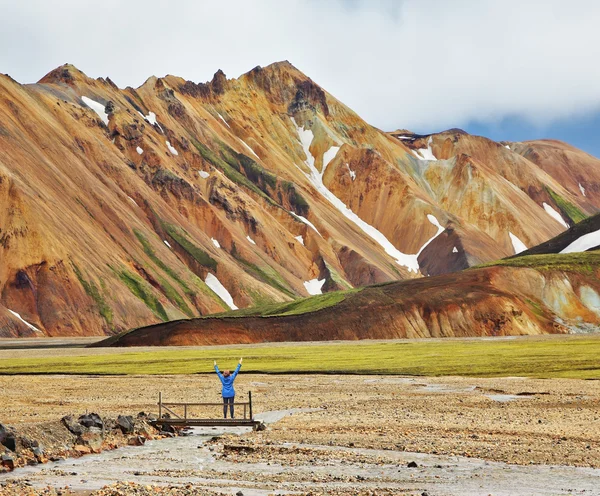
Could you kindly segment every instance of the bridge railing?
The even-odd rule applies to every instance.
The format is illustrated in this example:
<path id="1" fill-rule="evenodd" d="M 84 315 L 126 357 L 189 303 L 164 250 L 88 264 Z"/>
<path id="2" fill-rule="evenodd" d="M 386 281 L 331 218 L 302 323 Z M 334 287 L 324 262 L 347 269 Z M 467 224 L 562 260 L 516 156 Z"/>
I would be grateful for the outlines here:
<path id="1" fill-rule="evenodd" d="M 157 418 L 162 419 L 165 413 L 171 415 L 177 419 L 186 421 L 189 420 L 199 420 L 199 418 L 191 416 L 190 415 L 193 411 L 203 407 L 219 407 L 223 408 L 226 404 L 216 402 L 167 402 L 163 401 L 162 392 L 159 392 L 158 407 L 159 413 Z M 234 408 L 243 407 L 243 420 L 253 420 L 252 397 L 251 390 L 248 393 L 248 402 L 233 402 Z M 229 404 L 227 404 L 227 408 L 229 409 Z"/>

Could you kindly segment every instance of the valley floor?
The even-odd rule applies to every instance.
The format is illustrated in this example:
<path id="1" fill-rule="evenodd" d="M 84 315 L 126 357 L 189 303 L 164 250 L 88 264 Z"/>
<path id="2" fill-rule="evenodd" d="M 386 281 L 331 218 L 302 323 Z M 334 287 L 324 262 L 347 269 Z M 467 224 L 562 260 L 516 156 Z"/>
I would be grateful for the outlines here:
<path id="1" fill-rule="evenodd" d="M 477 470 L 463 468 L 457 456 L 522 465 L 536 464 L 587 467 L 600 467 L 600 430 L 595 428 L 600 420 L 600 382 L 566 379 L 422 377 L 418 378 L 389 376 L 268 375 L 241 373 L 237 383 L 238 398 L 242 400 L 251 389 L 257 412 L 307 407 L 316 410 L 297 413 L 271 425 L 268 430 L 218 440 L 211 455 L 222 461 L 237 462 L 221 466 L 222 472 L 211 474 L 214 479 L 237 479 L 234 485 L 240 487 L 240 466 L 249 467 L 252 482 L 275 488 L 283 480 L 295 482 L 319 477 L 306 472 L 304 465 L 328 465 L 332 457 L 331 449 L 343 448 L 348 463 L 395 465 L 394 473 L 406 465 L 410 452 L 440 455 L 439 462 L 458 466 L 455 477 L 488 484 L 492 493 L 498 474 L 488 481 L 485 465 L 477 464 Z M 215 375 L 145 376 L 39 376 L 0 376 L 0 422 L 16 426 L 58 419 L 64 415 L 94 411 L 103 415 L 136 414 L 140 411 L 155 412 L 158 392 L 162 390 L 165 401 L 218 401 L 219 389 Z M 286 474 L 276 476 L 250 467 L 265 467 L 266 463 L 288 466 Z M 392 495 L 400 487 L 376 477 L 372 487 L 389 488 Z M 227 445 L 249 444 L 253 449 L 230 452 L 220 459 Z M 175 470 L 172 475 L 181 483 L 195 474 Z M 412 455 L 419 464 L 435 464 L 435 460 Z M 577 489 L 578 475 L 573 473 L 567 488 Z M 365 481 L 351 479 L 349 487 L 360 489 Z M 342 462 L 338 475 L 352 473 Z M 210 471 L 203 467 L 201 476 L 205 478 Z M 531 469 L 524 469 L 523 477 L 531 475 Z M 407 473 L 405 482 L 412 480 L 412 473 Z M 540 476 L 548 471 L 546 467 L 539 469 Z M 363 453 L 361 449 L 384 451 Z M 505 474 L 513 469 L 502 466 Z"/>
<path id="2" fill-rule="evenodd" d="M 214 355 L 222 368 L 234 366 L 240 353 L 246 358 L 236 384 L 238 401 L 243 401 L 252 390 L 255 413 L 305 408 L 270 425 L 266 431 L 202 441 L 191 439 L 187 448 L 177 439 L 154 441 L 151 447 L 129 448 L 94 463 L 93 455 L 76 460 L 73 471 L 58 466 L 20 477 L 18 470 L 9 476 L 38 486 L 93 485 L 92 465 L 122 468 L 121 478 L 138 482 L 142 487 L 118 487 L 98 494 L 146 494 L 142 486 L 199 484 L 210 491 L 178 490 L 169 494 L 213 494 L 209 491 L 265 495 L 284 489 L 301 494 L 456 494 L 564 494 L 571 490 L 593 495 L 600 472 L 600 381 L 567 378 L 575 370 L 580 377 L 596 378 L 600 367 L 597 358 L 598 336 L 513 339 L 338 343 L 182 349 L 67 349 L 62 346 L 78 346 L 78 341 L 64 342 L 52 349 L 40 349 L 33 341 L 23 349 L 0 349 L 0 371 L 11 375 L 0 375 L 0 423 L 25 430 L 42 431 L 65 415 L 95 412 L 107 417 L 141 412 L 156 413 L 159 391 L 167 402 L 220 402 L 220 385 L 214 373 L 185 374 L 181 372 L 198 366 L 209 371 Z M 313 370 L 329 370 L 333 363 L 347 374 L 268 374 L 251 372 L 253 362 L 275 370 L 287 363 Z M 423 376 L 408 376 L 390 372 L 410 363 L 428 368 Z M 466 376 L 426 376 L 427 370 L 437 373 L 450 368 Z M 220 406 L 210 411 L 190 411 L 190 416 L 219 416 Z M 123 367 L 125 375 L 93 375 L 89 369 L 105 372 Z M 24 493 L 1 486 L 7 476 L 0 476 L 0 495 Z M 487 378 L 467 376 L 499 371 L 506 377 Z M 88 375 L 80 375 L 70 367 L 78 360 Z M 135 468 L 126 469 L 119 460 L 131 460 Z M 417 461 L 418 468 L 407 469 L 408 461 Z M 28 374 L 19 374 L 17 369 L 27 367 Z M 70 374 L 46 373 L 63 369 Z M 148 460 L 164 460 L 158 465 Z"/>

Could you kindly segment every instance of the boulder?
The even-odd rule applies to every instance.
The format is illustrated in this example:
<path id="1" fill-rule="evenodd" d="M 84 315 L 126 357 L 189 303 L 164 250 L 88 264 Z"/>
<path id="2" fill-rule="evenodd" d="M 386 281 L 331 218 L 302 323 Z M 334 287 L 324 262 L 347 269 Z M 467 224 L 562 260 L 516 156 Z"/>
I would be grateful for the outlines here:
<path id="1" fill-rule="evenodd" d="M 100 429 L 104 429 L 104 424 L 101 418 L 98 414 L 94 413 L 84 415 L 80 416 L 78 420 L 80 424 L 87 428 L 92 428 L 92 427 Z"/>
<path id="2" fill-rule="evenodd" d="M 15 432 L 13 428 L 4 426 L 5 425 L 0 424 L 0 442 L 3 446 L 12 451 L 16 451 L 16 439 Z"/>
<path id="3" fill-rule="evenodd" d="M 84 430 L 83 426 L 79 423 L 71 416 L 65 416 L 60 420 L 63 424 L 70 432 L 76 436 L 83 434 Z"/>
<path id="4" fill-rule="evenodd" d="M 45 456 L 44 452 L 44 448 L 41 446 L 37 446 L 32 449 L 33 454 L 38 462 L 41 463 L 45 463 L 47 462 L 47 458 Z"/>
<path id="5" fill-rule="evenodd" d="M 161 427 L 161 434 L 165 435 L 164 434 L 166 433 L 173 434 L 175 433 L 175 430 L 173 426 L 168 424 L 163 424 Z"/>
<path id="6" fill-rule="evenodd" d="M 78 444 L 73 447 L 74 451 L 81 455 L 91 454 L 92 452 L 91 448 L 89 446 L 85 446 L 80 444 Z"/>
<path id="7" fill-rule="evenodd" d="M 15 466 L 14 458 L 10 455 L 7 454 L 3 454 L 0 459 L 0 462 L 2 466 L 6 468 L 10 471 L 14 470 Z"/>
<path id="8" fill-rule="evenodd" d="M 116 427 L 120 429 L 123 434 L 132 434 L 134 431 L 134 422 L 132 416 L 119 415 L 116 421 Z"/>
<path id="9" fill-rule="evenodd" d="M 76 444 L 88 447 L 95 453 L 100 453 L 102 450 L 103 437 L 102 430 L 96 427 L 90 427 L 88 431 L 79 436 L 76 441 Z"/>

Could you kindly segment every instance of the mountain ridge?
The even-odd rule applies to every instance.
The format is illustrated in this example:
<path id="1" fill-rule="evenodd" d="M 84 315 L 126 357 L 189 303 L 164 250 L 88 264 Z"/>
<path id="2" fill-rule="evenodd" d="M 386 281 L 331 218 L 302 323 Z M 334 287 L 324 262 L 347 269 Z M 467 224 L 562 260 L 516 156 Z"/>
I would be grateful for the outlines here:
<path id="1" fill-rule="evenodd" d="M 236 79 L 227 79 L 221 70 L 208 83 L 194 83 L 175 76 L 149 77 L 140 87 L 119 89 L 108 77 L 92 79 L 68 63 L 51 71 L 37 83 L 22 85 L 6 76 L 0 78 L 0 242 L 0 336 L 33 335 L 32 325 L 45 335 L 110 334 L 149 323 L 224 311 L 232 300 L 238 308 L 288 301 L 314 292 L 331 291 L 458 270 L 514 254 L 514 237 L 530 248 L 552 238 L 569 225 L 600 210 L 600 162 L 568 148 L 558 169 L 548 164 L 562 149 L 539 149 L 538 144 L 500 144 L 455 130 L 403 139 L 401 134 L 384 132 L 372 126 L 287 61 L 253 69 Z M 563 179 L 569 166 L 578 172 L 570 182 Z"/>

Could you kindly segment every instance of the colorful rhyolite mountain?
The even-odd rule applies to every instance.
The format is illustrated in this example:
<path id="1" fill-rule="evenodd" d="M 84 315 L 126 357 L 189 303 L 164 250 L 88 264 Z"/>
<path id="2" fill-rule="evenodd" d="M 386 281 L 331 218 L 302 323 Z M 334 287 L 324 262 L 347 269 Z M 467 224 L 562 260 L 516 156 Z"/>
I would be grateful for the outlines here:
<path id="1" fill-rule="evenodd" d="M 448 328 L 441 315 L 476 313 L 499 304 L 520 312 L 528 302 L 515 303 L 513 281 L 496 278 L 496 269 L 480 269 L 429 280 L 422 277 L 446 274 L 509 256 L 552 239 L 568 227 L 600 210 L 600 161 L 566 144 L 553 141 L 498 143 L 457 130 L 423 136 L 404 131 L 385 133 L 368 124 L 288 62 L 280 62 L 228 80 L 220 70 L 208 84 L 198 84 L 172 76 L 148 79 L 140 88 L 118 89 L 110 79 L 90 79 L 70 64 L 57 68 L 36 84 L 22 85 L 0 74 L 0 336 L 37 336 L 109 334 L 152 323 L 202 316 L 236 308 L 267 307 L 315 294 L 413 278 L 395 300 L 385 293 L 395 285 L 353 293 L 374 302 L 373 312 L 390 300 L 403 306 L 437 285 L 457 284 L 439 294 L 439 305 L 451 303 L 453 298 L 474 296 L 471 309 L 459 304 L 440 313 L 440 328 Z M 548 325 L 513 327 L 511 333 L 544 332 L 555 329 L 556 319 L 545 314 Z M 456 334 L 485 334 L 468 319 Z M 397 331 L 396 335 L 437 335 L 425 323 L 417 332 Z M 356 337 L 379 337 L 378 330 L 365 328 Z M 512 304 L 487 291 L 503 290 Z M 338 298 L 347 293 L 330 293 L 321 298 Z M 476 286 L 466 274 L 480 274 Z"/>

